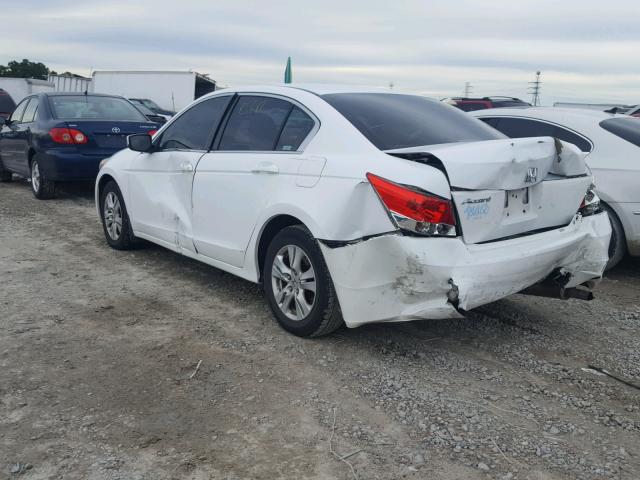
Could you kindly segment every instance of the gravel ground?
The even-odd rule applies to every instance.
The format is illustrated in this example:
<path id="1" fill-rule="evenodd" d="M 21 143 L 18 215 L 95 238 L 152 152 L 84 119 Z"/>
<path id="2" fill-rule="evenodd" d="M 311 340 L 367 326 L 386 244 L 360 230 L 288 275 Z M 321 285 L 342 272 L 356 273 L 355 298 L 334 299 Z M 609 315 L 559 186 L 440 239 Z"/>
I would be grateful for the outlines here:
<path id="1" fill-rule="evenodd" d="M 593 302 L 551 300 L 517 295 L 482 308 L 459 320 L 433 321 L 343 329 L 324 339 L 304 340 L 285 333 L 275 323 L 258 286 L 152 245 L 132 252 L 117 252 L 107 247 L 94 208 L 90 187 L 74 187 L 50 202 L 34 200 L 25 181 L 0 186 L 0 478 L 116 480 L 213 479 L 533 479 L 640 479 L 640 390 L 584 368 L 593 364 L 640 385 L 640 261 L 628 259 L 602 282 Z"/>

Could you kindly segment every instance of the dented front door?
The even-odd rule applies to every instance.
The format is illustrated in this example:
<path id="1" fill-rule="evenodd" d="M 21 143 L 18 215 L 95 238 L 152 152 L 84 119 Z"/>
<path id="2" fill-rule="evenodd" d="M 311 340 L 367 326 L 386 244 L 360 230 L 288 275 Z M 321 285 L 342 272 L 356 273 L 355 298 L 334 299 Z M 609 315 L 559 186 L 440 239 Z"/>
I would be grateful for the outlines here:
<path id="1" fill-rule="evenodd" d="M 171 150 L 152 153 L 142 153 L 135 158 L 130 172 L 129 181 L 131 219 L 134 230 L 159 240 L 165 246 L 177 251 L 186 250 L 194 251 L 191 235 L 191 192 L 193 177 L 197 163 L 204 152 L 192 151 Z"/>

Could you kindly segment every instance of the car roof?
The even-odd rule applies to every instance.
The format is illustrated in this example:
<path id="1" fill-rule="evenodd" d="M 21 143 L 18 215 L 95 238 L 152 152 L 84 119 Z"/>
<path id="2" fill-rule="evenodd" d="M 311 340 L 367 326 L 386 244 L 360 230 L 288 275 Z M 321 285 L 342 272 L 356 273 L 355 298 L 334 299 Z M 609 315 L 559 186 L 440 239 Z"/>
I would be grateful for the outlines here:
<path id="1" fill-rule="evenodd" d="M 124 98 L 119 95 L 107 94 L 88 92 L 89 93 L 79 92 L 45 92 L 40 95 L 49 96 L 81 96 L 83 95 L 95 97 L 111 97 Z"/>
<path id="2" fill-rule="evenodd" d="M 293 90 L 304 91 L 320 96 L 328 94 L 343 93 L 378 93 L 399 94 L 418 95 L 409 93 L 393 91 L 388 88 L 380 87 L 345 85 L 333 84 L 312 84 L 300 83 L 298 84 L 255 85 L 250 85 L 218 90 L 211 93 L 217 93 L 225 91 L 246 92 L 263 92 L 267 93 L 279 91 L 284 94 Z"/>

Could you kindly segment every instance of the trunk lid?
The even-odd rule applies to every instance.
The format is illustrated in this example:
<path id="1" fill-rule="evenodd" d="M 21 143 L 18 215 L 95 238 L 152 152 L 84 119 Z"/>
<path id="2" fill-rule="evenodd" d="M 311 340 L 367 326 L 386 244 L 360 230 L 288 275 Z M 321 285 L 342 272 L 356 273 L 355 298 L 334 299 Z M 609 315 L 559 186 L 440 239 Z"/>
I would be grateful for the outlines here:
<path id="1" fill-rule="evenodd" d="M 87 136 L 88 141 L 86 144 L 76 145 L 79 151 L 89 153 L 106 153 L 110 154 L 122 149 L 126 148 L 126 137 L 131 134 L 144 133 L 161 128 L 158 124 L 151 122 L 125 121 L 90 120 L 72 120 L 66 122 L 67 127 L 79 130 Z"/>
<path id="2" fill-rule="evenodd" d="M 560 226 L 567 225 L 576 213 L 591 182 L 584 160 L 585 155 L 572 145 L 549 137 L 506 139 L 477 142 L 419 147 L 390 151 L 386 153 L 442 169 L 450 182 L 452 199 L 456 208 L 465 243 L 478 243 L 505 238 Z"/>

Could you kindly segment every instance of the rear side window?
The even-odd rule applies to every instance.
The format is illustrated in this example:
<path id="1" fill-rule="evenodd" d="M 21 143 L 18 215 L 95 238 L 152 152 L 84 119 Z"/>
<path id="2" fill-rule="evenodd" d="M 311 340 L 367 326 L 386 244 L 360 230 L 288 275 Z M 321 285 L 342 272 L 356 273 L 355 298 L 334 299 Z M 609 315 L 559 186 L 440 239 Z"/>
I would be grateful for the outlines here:
<path id="1" fill-rule="evenodd" d="M 11 96 L 5 92 L 0 92 L 0 113 L 8 114 L 12 112 L 16 106 L 16 105 Z"/>
<path id="2" fill-rule="evenodd" d="M 31 98 L 23 114 L 22 123 L 29 123 L 35 120 L 36 113 L 39 101 L 38 98 Z"/>
<path id="3" fill-rule="evenodd" d="M 640 147 L 640 119 L 633 117 L 628 117 L 624 118 L 613 118 L 604 120 L 599 124 L 602 128 L 619 137 L 639 147 Z"/>
<path id="4" fill-rule="evenodd" d="M 313 119 L 298 107 L 294 107 L 288 117 L 281 134 L 275 149 L 279 151 L 296 151 L 314 127 L 315 123 Z"/>
<path id="5" fill-rule="evenodd" d="M 512 138 L 520 138 L 544 136 L 550 136 L 574 144 L 583 152 L 590 152 L 592 148 L 591 144 L 584 138 L 562 127 L 540 121 L 530 119 L 501 117 L 495 117 L 491 118 L 483 118 L 481 119 L 509 137 Z"/>
<path id="6" fill-rule="evenodd" d="M 180 115 L 162 134 L 159 145 L 160 149 L 199 150 L 209 150 L 215 132 L 232 97 L 229 95 L 221 96 L 199 102 Z"/>
<path id="7" fill-rule="evenodd" d="M 232 112 L 221 139 L 219 147 L 220 151 L 274 151 L 286 120 L 293 108 L 292 104 L 284 100 L 271 97 L 251 96 L 240 96 Z M 284 144 L 281 146 L 293 146 Z"/>
<path id="8" fill-rule="evenodd" d="M 129 121 L 135 121 L 144 122 L 148 120 L 131 103 L 124 99 L 117 97 L 86 95 L 60 95 L 58 96 L 49 96 L 49 100 L 54 117 L 58 119 L 77 119 L 100 120 Z"/>
<path id="9" fill-rule="evenodd" d="M 322 97 L 357 128 L 368 140 L 381 150 L 387 150 L 447 143 L 489 140 L 504 138 L 500 133 L 461 111 L 448 105 L 421 96 L 381 93 L 342 93 L 322 95 Z"/>

